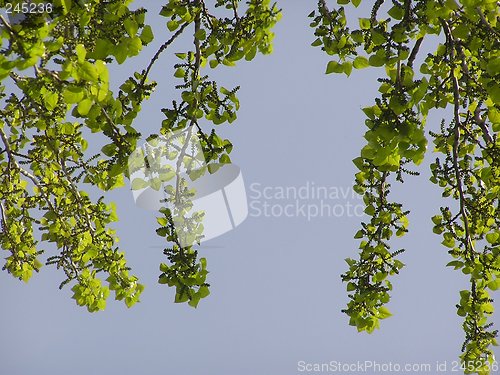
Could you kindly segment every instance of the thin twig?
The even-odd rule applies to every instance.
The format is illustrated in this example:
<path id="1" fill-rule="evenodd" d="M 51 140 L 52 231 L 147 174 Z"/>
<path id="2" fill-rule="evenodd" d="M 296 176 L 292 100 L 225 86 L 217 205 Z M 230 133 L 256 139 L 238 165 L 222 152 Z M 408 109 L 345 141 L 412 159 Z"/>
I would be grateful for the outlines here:
<path id="1" fill-rule="evenodd" d="M 139 84 L 140 87 L 144 86 L 146 80 L 148 75 L 149 75 L 151 69 L 160 56 L 168 47 L 170 45 L 176 40 L 176 38 L 180 36 L 189 23 L 185 22 L 187 23 L 182 24 L 180 28 L 174 33 L 172 37 L 161 46 L 155 54 L 149 63 L 147 67 L 143 72 L 143 76 Z"/>
<path id="2" fill-rule="evenodd" d="M 8 229 L 7 219 L 5 213 L 5 208 L 2 201 L 0 201 L 0 207 L 2 224 L 1 231 L 7 233 L 9 228 Z"/>
<path id="3" fill-rule="evenodd" d="M 214 26 L 212 20 L 213 17 L 214 19 L 217 18 L 209 13 L 204 0 L 201 2 L 202 8 L 203 14 L 204 14 L 211 29 L 214 30 Z"/>
<path id="4" fill-rule="evenodd" d="M 493 141 L 493 139 L 486 124 L 486 120 L 480 116 L 480 109 L 478 106 L 474 112 L 474 121 L 478 124 L 482 131 L 483 138 L 487 144 L 491 144 Z"/>
<path id="5" fill-rule="evenodd" d="M 5 19 L 3 15 L 0 15 L 0 20 L 9 31 L 10 32 L 13 34 L 15 34 L 15 32 L 12 28 L 9 22 Z"/>

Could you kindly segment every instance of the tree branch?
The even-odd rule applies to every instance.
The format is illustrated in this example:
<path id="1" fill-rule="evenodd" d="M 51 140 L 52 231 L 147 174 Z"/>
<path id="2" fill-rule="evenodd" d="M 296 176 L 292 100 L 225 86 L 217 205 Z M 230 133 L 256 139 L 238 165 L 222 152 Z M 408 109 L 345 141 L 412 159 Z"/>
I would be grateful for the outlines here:
<path id="1" fill-rule="evenodd" d="M 7 219 L 5 213 L 5 208 L 2 201 L 0 199 L 0 209 L 2 225 L 1 228 L 2 232 L 3 232 L 7 233 L 9 228 L 7 223 Z"/>
<path id="2" fill-rule="evenodd" d="M 185 22 L 187 23 L 182 24 L 180 28 L 173 34 L 173 36 L 162 45 L 155 54 L 149 63 L 147 67 L 143 72 L 143 76 L 139 84 L 139 86 L 143 87 L 148 76 L 153 66 L 160 56 L 182 33 L 189 23 Z"/>
<path id="3" fill-rule="evenodd" d="M 491 144 L 493 141 L 493 139 L 486 124 L 486 120 L 480 116 L 480 109 L 478 106 L 474 112 L 474 120 L 476 124 L 478 124 L 482 131 L 482 134 L 483 138 L 487 144 Z"/>
<path id="4" fill-rule="evenodd" d="M 200 42 L 196 36 L 201 27 L 201 10 L 197 15 L 195 21 L 195 26 L 193 43 L 195 47 L 195 57 L 194 68 L 191 77 L 191 89 L 194 94 L 197 90 L 197 89 L 201 64 L 201 47 Z M 186 139 L 179 154 L 176 165 L 176 195 L 175 200 L 178 205 L 180 202 L 180 171 L 182 164 L 192 133 L 193 125 L 197 124 L 196 111 L 193 110 L 187 132 Z M 198 104 L 195 99 L 192 105 L 197 108 Z M 198 0 L 198 5 L 201 5 L 202 1 Z"/>
<path id="5" fill-rule="evenodd" d="M 7 153 L 9 158 L 9 162 L 23 175 L 32 181 L 38 188 L 41 194 L 48 205 L 52 211 L 56 212 L 55 208 L 47 195 L 43 193 L 43 188 L 37 178 L 27 171 L 19 166 L 17 162 L 14 157 L 7 138 L 5 133 L 1 127 L 0 130 L 0 136 L 6 148 Z"/>
<path id="6" fill-rule="evenodd" d="M 416 59 L 418 53 L 424 38 L 425 37 L 421 37 L 416 41 L 415 45 L 412 50 L 408 59 L 408 65 L 410 68 L 413 67 L 414 60 Z"/>
<path id="7" fill-rule="evenodd" d="M 497 37 L 500 37 L 500 32 L 499 32 L 492 27 L 485 17 L 483 12 L 481 11 L 480 7 L 476 7 L 476 10 L 480 17 L 481 21 L 482 24 L 485 25 L 488 30 L 492 33 L 497 35 Z"/>
<path id="8" fill-rule="evenodd" d="M 450 72 L 450 77 L 452 84 L 454 103 L 454 132 L 453 153 L 453 165 L 456 182 L 456 186 L 459 196 L 459 208 L 464 225 L 466 248 L 471 259 L 473 261 L 475 257 L 475 251 L 471 236 L 469 219 L 466 210 L 466 198 L 463 190 L 461 172 L 459 165 L 460 127 L 461 129 L 460 112 L 460 87 L 452 65 Z M 453 64 L 456 57 L 455 51 L 456 47 L 455 42 L 448 24 L 446 21 L 442 20 L 443 28 L 445 32 L 447 41 L 449 45 L 449 51 L 450 63 Z"/>

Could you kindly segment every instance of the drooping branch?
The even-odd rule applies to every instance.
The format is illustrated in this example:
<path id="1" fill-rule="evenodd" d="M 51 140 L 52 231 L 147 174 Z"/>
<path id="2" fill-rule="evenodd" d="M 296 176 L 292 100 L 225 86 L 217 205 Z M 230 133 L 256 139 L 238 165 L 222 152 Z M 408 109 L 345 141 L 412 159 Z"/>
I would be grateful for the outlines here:
<path id="1" fill-rule="evenodd" d="M 466 210 L 466 200 L 462 183 L 461 169 L 459 166 L 459 147 L 461 139 L 461 126 L 462 128 L 460 117 L 460 87 L 455 73 L 456 59 L 456 42 L 453 36 L 447 21 L 442 20 L 443 28 L 445 32 L 446 36 L 449 54 L 450 64 L 452 64 L 450 68 L 450 79 L 452 83 L 453 97 L 454 134 L 453 151 L 453 167 L 455 172 L 456 186 L 458 192 L 460 212 L 464 224 L 465 234 L 465 239 L 468 255 L 473 262 L 476 255 L 470 231 L 470 227 L 468 214 Z"/>

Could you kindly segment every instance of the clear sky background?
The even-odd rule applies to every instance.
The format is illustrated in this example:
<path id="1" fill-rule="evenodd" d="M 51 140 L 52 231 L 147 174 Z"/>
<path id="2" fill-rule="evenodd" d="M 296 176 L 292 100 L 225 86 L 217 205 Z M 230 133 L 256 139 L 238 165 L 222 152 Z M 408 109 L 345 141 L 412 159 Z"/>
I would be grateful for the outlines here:
<path id="1" fill-rule="evenodd" d="M 357 257 L 358 241 L 353 239 L 361 218 L 353 216 L 307 218 L 299 214 L 294 217 L 266 217 L 251 209 L 249 218 L 235 230 L 211 241 L 198 252 L 207 259 L 212 294 L 195 309 L 185 304 L 173 304 L 174 290 L 157 283 L 164 244 L 154 231 L 157 226 L 154 213 L 135 207 L 129 187 L 108 193 L 105 200 L 117 202 L 120 221 L 115 226 L 130 265 L 146 286 L 141 302 L 130 309 L 110 298 L 105 312 L 91 314 L 71 300 L 70 287 L 57 291 L 64 274 L 48 266 L 25 285 L 4 272 L 0 274 L 0 375 L 160 374 L 165 375 L 299 375 L 298 361 L 313 363 L 372 361 L 380 363 L 430 363 L 435 370 L 436 361 L 448 363 L 448 374 L 458 357 L 463 340 L 462 319 L 456 315 L 455 305 L 459 300 L 458 290 L 468 288 L 467 277 L 444 266 L 450 259 L 438 236 L 433 234 L 430 217 L 439 212 L 441 190 L 429 182 L 428 164 L 434 159 L 431 143 L 427 159 L 419 169 L 423 175 L 392 187 L 394 200 L 402 200 L 410 211 L 410 233 L 393 245 L 408 249 L 400 258 L 407 265 L 399 276 L 392 278 L 394 289 L 389 307 L 393 314 L 374 334 L 358 333 L 341 311 L 348 300 L 339 275 L 346 270 L 345 257 Z M 383 71 L 372 70 L 354 71 L 351 77 L 324 74 L 328 56 L 310 45 L 314 38 L 307 14 L 315 8 L 315 1 L 282 0 L 283 18 L 276 28 L 275 53 L 269 56 L 258 56 L 255 61 L 219 70 L 213 76 L 225 87 L 241 86 L 239 97 L 242 105 L 235 123 L 218 128 L 220 134 L 232 140 L 234 148 L 231 158 L 242 170 L 252 206 L 296 204 L 295 200 L 263 199 L 255 204 L 257 193 L 267 187 L 299 188 L 307 184 L 349 190 L 356 170 L 351 160 L 358 156 L 364 141 L 364 117 L 361 108 L 372 104 L 378 88 L 377 78 Z M 191 46 L 186 38 L 167 51 L 151 73 L 160 85 L 135 124 L 141 133 L 148 134 L 157 131 L 163 116 L 160 110 L 179 95 L 173 89 L 173 52 L 182 52 Z M 147 5 L 157 39 L 141 56 L 118 68 L 112 68 L 112 77 L 121 82 L 135 69 L 142 70 L 160 44 L 168 38 L 164 18 L 157 16 L 161 1 L 136 1 L 134 6 Z M 351 197 L 328 200 L 327 204 L 343 206 L 360 204 L 359 198 Z M 440 116 L 429 118 L 429 127 L 436 127 Z M 298 203 L 314 205 L 319 201 L 310 199 Z M 498 313 L 493 322 L 499 327 Z M 360 11 L 369 14 L 368 6 Z"/>

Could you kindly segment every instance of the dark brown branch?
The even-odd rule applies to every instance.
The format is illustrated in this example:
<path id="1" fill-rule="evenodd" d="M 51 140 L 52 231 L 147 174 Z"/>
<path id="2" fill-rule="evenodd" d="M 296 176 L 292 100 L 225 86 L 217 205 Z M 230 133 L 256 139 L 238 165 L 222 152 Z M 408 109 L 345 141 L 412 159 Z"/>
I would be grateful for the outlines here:
<path id="1" fill-rule="evenodd" d="M 0 201 L 1 224 L 2 224 L 0 229 L 2 230 L 0 231 L 7 233 L 9 229 L 7 222 L 7 218 L 5 214 L 5 208 L 2 201 Z"/>
<path id="2" fill-rule="evenodd" d="M 186 22 L 174 33 L 172 37 L 161 46 L 155 54 L 149 63 L 147 67 L 143 72 L 143 76 L 140 82 L 139 86 L 144 86 L 146 80 L 153 66 L 160 56 L 182 33 L 189 23 Z"/>
<path id="3" fill-rule="evenodd" d="M 238 1 L 234 0 L 232 0 L 232 4 L 234 17 L 238 23 L 240 19 L 240 18 L 238 14 L 237 8 L 238 4 Z"/>
<path id="4" fill-rule="evenodd" d="M 424 37 L 420 37 L 416 42 L 415 45 L 412 50 L 408 59 L 408 65 L 410 68 L 412 67 L 420 48 L 423 41 Z"/>
<path id="5" fill-rule="evenodd" d="M 474 120 L 477 125 L 481 128 L 482 132 L 483 138 L 487 144 L 491 144 L 493 141 L 493 139 L 486 124 L 486 120 L 480 116 L 480 109 L 478 106 L 474 112 Z"/>
<path id="6" fill-rule="evenodd" d="M 498 35 L 496 36 L 500 36 L 500 32 L 499 32 L 492 27 L 485 17 L 483 13 L 479 7 L 477 7 L 476 10 L 478 13 L 480 17 L 482 24 L 485 25 L 488 30 L 492 33 Z"/>
<path id="7" fill-rule="evenodd" d="M 460 117 L 460 89 L 457 77 L 456 77 L 452 66 L 450 70 L 450 77 L 452 84 L 454 103 L 454 132 L 453 153 L 453 167 L 455 175 L 457 189 L 459 197 L 459 209 L 464 225 L 466 247 L 467 245 L 468 254 L 473 261 L 475 257 L 475 251 L 471 236 L 469 219 L 466 210 L 466 198 L 463 190 L 461 172 L 459 165 L 459 153 L 461 124 Z M 450 27 L 446 21 L 442 20 L 442 25 L 445 32 L 449 51 L 450 63 L 453 63 L 456 58 L 455 52 L 456 48 L 455 41 L 452 35 Z"/>
<path id="8" fill-rule="evenodd" d="M 404 3 L 405 12 L 404 15 L 403 22 L 407 22 L 410 21 L 411 13 L 411 0 L 405 0 Z"/>
<path id="9" fill-rule="evenodd" d="M 8 169 L 9 169 L 13 166 L 17 167 L 17 163 L 14 158 L 10 146 L 9 142 L 5 133 L 1 127 L 0 128 L 0 137 L 2 140 L 4 144 L 7 155 L 9 160 L 8 165 Z"/>

